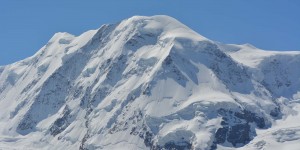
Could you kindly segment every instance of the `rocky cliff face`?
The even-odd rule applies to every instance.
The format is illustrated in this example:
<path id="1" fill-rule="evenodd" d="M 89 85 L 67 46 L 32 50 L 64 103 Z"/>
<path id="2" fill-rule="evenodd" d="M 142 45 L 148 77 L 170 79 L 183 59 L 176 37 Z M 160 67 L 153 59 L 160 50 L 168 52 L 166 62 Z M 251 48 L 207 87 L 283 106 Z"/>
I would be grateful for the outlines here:
<path id="1" fill-rule="evenodd" d="M 0 148 L 65 149 L 196 149 L 265 148 L 273 143 L 271 135 L 268 141 L 257 141 L 265 132 L 282 127 L 278 121 L 284 121 L 289 116 L 297 117 L 297 101 L 300 89 L 300 72 L 296 69 L 300 61 L 300 52 L 280 52 L 264 51 L 248 45 L 231 45 L 221 44 L 210 40 L 196 33 L 176 20 L 167 16 L 157 16 L 149 17 L 135 16 L 117 24 L 105 25 L 98 29 L 86 32 L 77 37 L 66 33 L 58 33 L 53 36 L 50 41 L 33 56 L 26 59 L 7 66 L 0 67 L 0 142 Z"/>

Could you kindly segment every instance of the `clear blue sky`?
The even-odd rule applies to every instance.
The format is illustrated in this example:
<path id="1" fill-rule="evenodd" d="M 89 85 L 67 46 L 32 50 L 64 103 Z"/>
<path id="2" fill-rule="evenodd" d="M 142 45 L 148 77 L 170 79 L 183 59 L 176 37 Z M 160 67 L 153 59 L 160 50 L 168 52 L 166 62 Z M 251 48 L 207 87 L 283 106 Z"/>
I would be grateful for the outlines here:
<path id="1" fill-rule="evenodd" d="M 142 0 L 51 0 L 47 1 L 41 0 L 4 0 L 0 2 L 0 65 L 8 64 L 23 59 L 32 55 L 48 41 L 55 32 L 68 32 L 72 34 L 78 35 L 85 31 L 98 28 L 105 23 L 114 23 L 134 15 L 155 15 L 162 14 L 171 16 L 177 19 L 207 38 L 224 43 L 235 43 L 239 44 L 248 43 L 252 44 L 259 48 L 273 50 L 300 50 L 300 0 L 148 0 L 150 1 Z"/>

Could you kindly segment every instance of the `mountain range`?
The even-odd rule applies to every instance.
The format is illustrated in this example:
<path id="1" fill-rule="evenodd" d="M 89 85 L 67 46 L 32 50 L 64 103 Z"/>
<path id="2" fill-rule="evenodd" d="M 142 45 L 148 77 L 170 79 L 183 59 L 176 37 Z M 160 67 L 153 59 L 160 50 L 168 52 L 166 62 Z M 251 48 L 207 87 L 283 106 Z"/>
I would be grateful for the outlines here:
<path id="1" fill-rule="evenodd" d="M 299 114 L 300 90 L 300 51 L 266 51 L 249 44 L 225 44 L 208 39 L 192 30 L 175 19 L 168 16 L 135 16 L 114 24 L 106 24 L 95 30 L 90 30 L 78 36 L 63 32 L 57 33 L 33 56 L 9 65 L 0 67 L 0 149 L 104 149 L 111 150 L 116 149 L 145 150 L 176 150 L 193 149 L 197 150 L 232 149 L 244 149 L 248 150 L 257 149 L 283 149 L 296 150 L 300 145 L 300 118 Z"/>

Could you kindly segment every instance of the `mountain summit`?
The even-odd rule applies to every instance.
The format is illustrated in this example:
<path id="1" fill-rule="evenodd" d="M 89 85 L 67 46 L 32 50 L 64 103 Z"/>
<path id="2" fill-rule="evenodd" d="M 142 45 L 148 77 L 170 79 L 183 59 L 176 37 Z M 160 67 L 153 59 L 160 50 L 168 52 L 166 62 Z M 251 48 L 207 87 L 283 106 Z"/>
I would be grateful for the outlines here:
<path id="1" fill-rule="evenodd" d="M 149 149 L 153 150 L 168 149 L 262 149 L 290 147 L 290 149 L 299 146 L 300 132 L 300 124 L 298 112 L 300 95 L 300 73 L 298 69 L 300 62 L 300 52 L 287 52 L 265 51 L 248 44 L 242 45 L 224 44 L 210 40 L 200 35 L 175 19 L 167 16 L 135 16 L 115 24 L 103 25 L 99 29 L 88 31 L 77 37 L 68 33 L 56 33 L 34 56 L 10 65 L 0 67 L 0 149 L 143 149 Z"/>

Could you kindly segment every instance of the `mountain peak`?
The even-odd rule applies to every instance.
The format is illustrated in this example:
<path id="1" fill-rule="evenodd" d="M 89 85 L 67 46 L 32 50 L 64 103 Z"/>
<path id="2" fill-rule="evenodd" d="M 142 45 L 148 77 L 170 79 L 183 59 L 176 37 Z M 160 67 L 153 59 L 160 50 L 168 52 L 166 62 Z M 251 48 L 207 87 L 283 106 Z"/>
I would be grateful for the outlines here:
<path id="1" fill-rule="evenodd" d="M 156 15 L 154 16 L 134 16 L 123 21 L 119 25 L 121 28 L 125 26 L 136 26 L 140 30 L 142 31 L 154 33 L 161 34 L 161 38 L 187 38 L 200 41 L 204 40 L 208 40 L 208 39 L 197 33 L 179 21 L 169 16 L 163 15 Z"/>
<path id="2" fill-rule="evenodd" d="M 66 41 L 69 41 L 75 38 L 75 36 L 69 33 L 65 32 L 58 32 L 56 33 L 55 33 L 49 41 L 49 43 L 56 42 L 54 41 L 59 40 L 58 42 L 62 44 L 64 44 L 69 43 Z"/>

